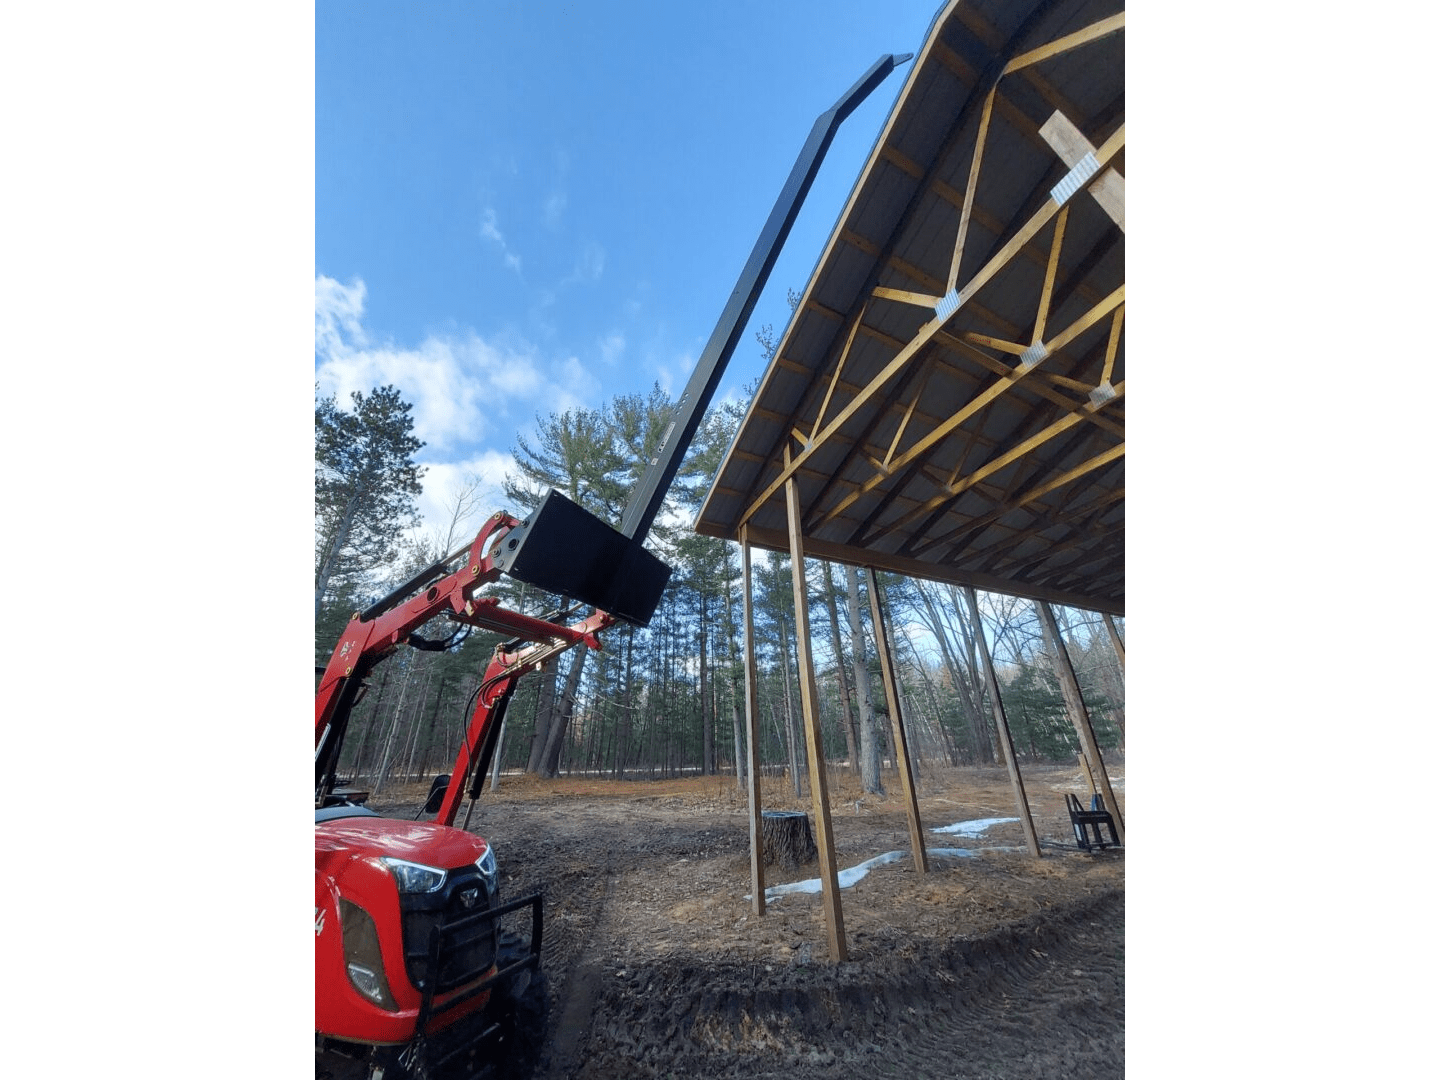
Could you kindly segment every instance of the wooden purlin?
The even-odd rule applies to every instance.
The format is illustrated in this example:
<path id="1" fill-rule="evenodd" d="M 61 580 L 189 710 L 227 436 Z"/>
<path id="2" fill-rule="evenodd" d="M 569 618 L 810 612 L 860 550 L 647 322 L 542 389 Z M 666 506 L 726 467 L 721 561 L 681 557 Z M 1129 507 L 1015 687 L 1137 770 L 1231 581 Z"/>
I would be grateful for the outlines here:
<path id="1" fill-rule="evenodd" d="M 946 296 L 956 290 L 968 231 L 979 181 L 983 153 L 994 103 L 999 88 L 998 83 L 986 96 L 977 130 L 971 165 L 961 209 L 946 288 Z"/>
<path id="2" fill-rule="evenodd" d="M 1083 570 L 1087 577 L 1108 578 L 1118 569 L 1123 569 L 1124 541 L 1123 533 L 1111 530 L 1096 542 L 1076 545 L 1065 549 L 1050 548 L 1042 559 L 1031 558 L 1006 567 L 1005 574 L 1020 581 L 1047 582 L 1060 589 L 1069 588 L 1064 584 Z"/>
<path id="3" fill-rule="evenodd" d="M 904 492 L 908 490 L 914 478 L 923 468 L 922 463 L 915 463 L 885 492 L 871 511 L 849 535 L 846 541 L 849 546 L 866 547 L 881 534 L 891 531 L 888 525 L 878 533 L 870 533 L 876 522 Z"/>
<path id="4" fill-rule="evenodd" d="M 1028 380 L 1026 390 L 1068 411 L 1079 411 L 1086 400 L 1071 398 L 1044 384 L 1048 382 L 1058 385 L 1065 377 L 1052 372 L 1037 372 L 1037 379 Z M 972 359 L 991 373 L 999 375 L 1010 369 L 1010 365 L 989 356 L 967 342 L 948 336 L 947 346 Z M 1115 423 L 1101 413 L 1088 413 L 1084 418 L 1091 424 L 1118 437 L 1124 437 L 1123 425 Z M 1076 380 L 1066 380 L 1082 387 L 1087 395 L 1091 387 Z M 1087 355 L 1082 358 L 1082 366 L 1088 366 Z"/>
<path id="5" fill-rule="evenodd" d="M 1017 365 L 995 380 L 984 390 L 971 398 L 956 412 L 921 438 L 892 463 L 891 469 L 902 469 L 933 451 L 948 435 L 972 417 L 977 416 L 1001 396 L 1019 384 L 1071 342 L 1081 335 L 1123 300 L 1123 285 L 1098 305 L 1092 308 L 1044 346 L 1046 354 L 1034 365 Z M 838 516 L 857 500 L 885 483 L 894 474 L 881 471 L 842 498 L 836 505 L 813 521 L 812 528 L 818 528 Z M 1070 417 L 1060 422 L 1062 431 L 1080 419 L 1072 413 Z M 1091 403 L 1081 406 L 1085 411 L 1098 412 L 1100 408 Z"/>
<path id="6" fill-rule="evenodd" d="M 1050 559 L 1057 553 L 1072 550 L 1088 550 L 1095 541 L 1109 534 L 1111 530 L 1099 530 L 1095 522 L 1111 510 L 1113 502 L 1124 498 L 1123 491 L 1108 494 L 1096 503 L 1074 510 L 1064 510 L 1036 516 L 1036 521 L 1026 528 L 1012 532 L 984 549 L 969 548 L 955 558 L 955 562 L 961 567 L 987 573 L 1001 574 L 999 567 L 1003 562 L 1005 574 L 1021 573 Z M 1066 534 L 1060 538 L 1048 540 L 1045 550 L 1037 555 L 1018 557 L 1014 553 L 1025 541 L 1056 528 L 1063 528 Z M 1089 531 L 1093 535 L 1085 540 L 1069 538 L 1082 536 Z"/>
<path id="7" fill-rule="evenodd" d="M 1038 598 L 1071 607 L 1123 615 L 1123 605 L 1106 596 L 1092 596 L 1087 593 L 1057 590 L 1046 585 L 1030 587 L 993 575 L 964 570 L 941 562 L 922 560 L 879 550 L 864 552 L 865 561 L 877 569 L 912 577 L 959 585 L 972 585 L 978 589 L 1034 599 Z M 808 536 L 803 539 L 807 557 L 843 562 L 857 558 L 854 549 L 819 537 Z M 753 546 L 784 553 L 790 549 L 787 530 L 765 527 L 751 522 L 750 539 Z"/>
<path id="8" fill-rule="evenodd" d="M 999 31 L 983 18 L 980 13 L 962 2 L 955 10 L 957 19 L 988 51 L 997 52 L 1003 45 L 1004 40 Z M 1046 80 L 1035 68 L 1032 63 L 1021 66 L 1015 73 L 1032 87 L 1053 108 L 1072 114 L 1077 111 L 1075 105 Z"/>
<path id="9" fill-rule="evenodd" d="M 984 516 L 974 519 L 950 533 L 919 546 L 908 554 L 917 555 L 938 546 L 948 543 L 952 546 L 942 558 L 952 558 L 965 537 L 984 529 L 988 525 L 1057 489 L 1064 487 L 1078 479 L 1123 457 L 1125 447 L 1122 443 L 1029 490 Z"/>
<path id="10" fill-rule="evenodd" d="M 963 478 L 947 486 L 946 490 L 887 525 L 887 530 L 898 530 L 926 513 L 932 513 L 932 519 L 914 533 L 914 537 L 923 537 L 929 526 L 939 519 L 953 503 L 987 477 L 1027 457 L 1031 452 L 1080 423 L 1080 416 L 1072 412 L 1051 423 L 1047 427 L 1024 438 L 1018 444 L 996 457 L 992 458 Z M 1089 404 L 1085 407 L 1093 411 L 1106 406 L 1107 402 L 1100 405 Z M 1120 400 L 1123 391 L 1118 390 L 1114 400 Z"/>
<path id="11" fill-rule="evenodd" d="M 912 532 L 912 543 L 918 543 L 967 491 L 977 490 L 986 476 L 1013 463 L 1041 441 L 1062 432 L 1100 408 L 1105 408 L 1123 399 L 1123 392 L 1099 406 L 1086 402 L 1076 402 L 1067 419 L 1053 420 L 1045 431 L 1033 431 L 1027 436 L 1008 439 L 1008 448 L 978 468 L 973 469 L 964 482 L 959 479 L 960 467 L 940 488 L 940 494 L 913 508 L 877 531 L 855 531 L 850 540 L 851 545 L 866 546 L 884 534 L 900 530 L 925 514 L 930 514 L 924 524 Z M 1055 414 L 1052 410 L 1032 409 L 1030 415 L 1015 426 L 1016 433 L 1034 429 Z M 865 528 L 870 528 L 889 500 L 881 500 L 881 504 L 865 519 Z M 994 501 L 1001 504 L 1018 484 L 1018 478 Z M 1070 447 L 1068 443 L 1054 458 L 1063 459 Z M 969 447 L 958 461 L 969 461 Z"/>
<path id="12" fill-rule="evenodd" d="M 814 441 L 791 460 L 742 513 L 740 521 L 747 520 L 778 492 L 796 467 L 802 464 L 857 411 L 881 392 L 900 370 L 908 365 L 937 332 L 964 309 L 966 302 L 983 288 L 1029 240 L 1039 233 L 1063 207 L 1052 198 L 1042 205 L 958 293 L 958 307 L 943 318 L 937 316 L 923 325 L 909 344 L 896 355 L 871 381 L 861 393 L 844 407 L 817 435 Z M 1052 351 L 1057 351 L 1123 300 L 1124 290 L 1122 286 L 1046 345 Z M 1097 151 L 1096 160 L 1102 166 L 1124 146 L 1124 125 Z M 973 411 L 973 403 L 967 403 L 966 410 Z M 991 389 L 991 395 L 1005 388 Z"/>
<path id="13" fill-rule="evenodd" d="M 1046 44 L 1014 58 L 1005 66 L 1005 74 L 1011 74 L 1068 51 L 1078 48 L 1125 29 L 1125 12 L 1098 21 L 1083 29 L 1056 39 Z"/>
<path id="14" fill-rule="evenodd" d="M 981 490 L 979 480 L 984 478 L 972 474 L 972 480 L 963 490 L 951 495 L 938 496 L 927 504 L 920 504 L 878 529 L 872 529 L 873 524 L 901 491 L 909 489 L 916 469 L 912 469 L 887 490 L 883 497 L 846 541 L 850 546 L 868 547 L 889 534 L 905 527 L 929 507 L 933 512 L 932 519 L 916 531 L 916 537 L 923 537 L 944 514 L 945 509 L 936 504 L 942 499 L 947 506 L 966 491 Z M 1034 432 L 1053 412 L 1038 409 L 1032 411 L 1031 418 L 1017 425 L 1016 431 L 1023 431 L 1028 427 Z M 1007 492 L 998 494 L 992 501 L 998 504 L 1003 503 L 1023 483 L 1034 481 L 1039 472 L 1018 477 Z M 1082 436 L 1067 443 L 1065 448 L 1057 457 L 1062 459 L 1084 440 Z M 1064 400 L 1076 410 L 1082 410 L 1091 403 L 1084 401 L 1072 402 Z M 1036 531 L 1050 528 L 1055 522 L 1046 520 L 1036 527 Z M 962 464 L 970 459 L 968 449 L 958 457 Z M 954 476 L 943 483 L 942 489 L 953 486 L 956 481 Z M 1008 453 L 1013 459 L 1016 442 L 1011 439 Z M 992 457 L 988 471 L 995 471 L 997 457 Z M 1114 401 L 1105 403 L 1107 408 L 1113 408 L 1122 395 Z M 1123 436 L 1123 428 L 1114 428 L 1116 432 Z M 1088 359 L 1082 362 L 1082 366 L 1094 361 Z M 975 434 L 972 430 L 971 439 L 973 443 Z M 967 551 L 967 557 L 974 554 Z"/>
<path id="15" fill-rule="evenodd" d="M 857 456 L 869 442 L 870 438 L 886 417 L 887 409 L 877 409 L 855 438 L 840 461 L 823 483 L 818 494 L 811 502 L 803 528 L 807 534 L 815 528 L 814 517 L 835 484 L 842 482 L 841 478 Z M 925 366 L 923 362 L 910 368 L 901 375 L 893 394 L 903 395 L 907 390 L 911 381 L 921 375 Z"/>
<path id="16" fill-rule="evenodd" d="M 1109 591 L 1112 583 L 1121 586 L 1119 591 L 1123 591 L 1124 558 L 1123 550 L 1095 551 L 1090 559 L 1078 559 L 1054 570 L 1042 580 L 1058 589 L 1067 590 L 1082 587 Z"/>
<path id="17" fill-rule="evenodd" d="M 1021 491 L 1051 474 L 1057 466 L 1052 463 L 1064 461 L 1089 442 L 1093 450 L 1110 444 L 1107 440 L 1112 433 L 1121 442 L 1125 441 L 1125 428 L 1115 432 L 1087 428 L 1073 434 L 1049 455 L 1028 463 L 1030 468 L 1017 469 L 1007 484 L 991 501 L 997 505 L 1007 503 Z M 1038 431 L 1044 423 L 1051 422 L 1057 413 L 1041 404 L 1012 428 L 1011 449 L 1018 440 Z M 933 514 L 912 535 L 913 543 L 919 543 L 945 515 L 943 509 Z M 1076 402 L 1076 408 L 1063 410 L 1060 415 L 1081 418 L 1098 414 L 1093 402 Z M 1080 359 L 1079 370 L 1089 366 L 1090 360 Z M 1110 405 L 1124 395 L 1117 395 L 1105 405 Z M 1061 504 L 1069 498 L 1062 497 Z"/>
<path id="18" fill-rule="evenodd" d="M 821 424 L 852 348 L 856 334 L 861 326 L 868 304 L 862 303 L 854 318 L 844 346 L 839 355 L 825 394 L 809 433 L 807 441 L 812 441 Z"/>
<path id="19" fill-rule="evenodd" d="M 1062 471 L 1063 463 L 1073 461 L 1077 456 L 1085 454 L 1093 455 L 1096 451 L 1115 444 L 1101 433 L 1092 429 L 1077 430 L 1059 445 L 1047 459 L 1030 462 L 1030 468 L 1017 469 L 1009 482 L 992 501 L 997 505 L 1011 504 L 1021 493 L 1034 489 L 1046 480 Z M 1058 501 L 1047 503 L 1046 513 L 1062 508 L 1072 495 L 1061 494 Z M 923 530 L 916 530 L 917 537 L 927 534 L 936 522 L 930 521 Z"/>
<path id="20" fill-rule="evenodd" d="M 1123 455 L 1124 446 L 1116 446 L 1103 454 L 1097 455 L 1056 477 L 1035 486 L 979 517 L 974 517 L 943 535 L 918 546 L 913 550 L 902 550 L 901 556 L 932 562 L 961 566 L 969 546 L 969 538 L 984 536 L 985 531 L 1019 510 L 1031 510 L 1031 505 L 1053 491 L 1059 490 L 1082 476 L 1113 463 Z M 947 544 L 945 552 L 929 556 L 925 554 Z M 1082 602 L 1072 606 L 1084 606 Z"/>

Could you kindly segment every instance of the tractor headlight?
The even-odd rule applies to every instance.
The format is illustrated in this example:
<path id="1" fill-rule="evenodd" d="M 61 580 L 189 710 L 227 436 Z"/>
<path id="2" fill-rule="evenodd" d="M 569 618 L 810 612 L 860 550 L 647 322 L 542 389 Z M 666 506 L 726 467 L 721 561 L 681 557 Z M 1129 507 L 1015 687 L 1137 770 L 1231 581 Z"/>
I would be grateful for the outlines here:
<path id="1" fill-rule="evenodd" d="M 486 885 L 489 894 L 492 898 L 497 895 L 497 885 L 498 869 L 493 847 L 488 847 L 486 853 L 475 863 Z"/>
<path id="2" fill-rule="evenodd" d="M 402 893 L 432 893 L 438 891 L 445 883 L 448 873 L 444 870 L 390 857 L 382 857 L 381 861 L 389 868 L 395 878 L 398 891 Z"/>
<path id="3" fill-rule="evenodd" d="M 351 960 L 347 965 L 347 972 L 353 986 L 365 996 L 378 1004 L 382 1004 L 385 996 L 385 986 L 382 974 L 372 970 L 364 965 Z"/>

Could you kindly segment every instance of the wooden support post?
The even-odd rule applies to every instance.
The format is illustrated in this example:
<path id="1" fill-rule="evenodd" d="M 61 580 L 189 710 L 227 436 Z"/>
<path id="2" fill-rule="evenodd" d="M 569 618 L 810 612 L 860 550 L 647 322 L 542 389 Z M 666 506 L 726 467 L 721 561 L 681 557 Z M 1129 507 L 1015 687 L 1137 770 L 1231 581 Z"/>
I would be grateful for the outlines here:
<path id="1" fill-rule="evenodd" d="M 1112 617 L 1107 613 L 1103 617 L 1114 650 L 1118 659 L 1122 676 L 1125 669 L 1125 647 Z"/>
<path id="2" fill-rule="evenodd" d="M 796 623 L 797 656 L 812 798 L 814 805 L 823 907 L 825 912 L 831 959 L 837 963 L 848 959 L 828 798 L 826 768 L 818 709 L 818 697 L 812 660 L 808 614 L 808 588 L 805 578 L 804 554 L 800 531 L 801 521 L 796 480 L 791 476 L 785 484 Z"/>
<path id="3" fill-rule="evenodd" d="M 1029 807 L 998 683 L 980 615 L 976 591 L 972 586 L 965 586 L 963 590 L 975 629 L 975 638 L 979 648 L 1001 749 L 1004 756 L 1022 825 L 1031 854 L 1037 858 L 1041 856 L 1038 838 Z"/>
<path id="4" fill-rule="evenodd" d="M 866 577 L 882 677 L 892 729 L 892 739 L 908 820 L 913 861 L 917 872 L 922 875 L 928 872 L 928 860 L 914 787 L 912 767 L 907 738 L 900 707 L 897 682 L 895 678 L 888 634 L 881 605 L 878 579 L 874 567 L 866 567 Z"/>
<path id="5" fill-rule="evenodd" d="M 741 543 L 743 591 L 744 653 L 746 689 L 746 732 L 749 760 L 748 793 L 749 799 L 752 884 L 752 911 L 763 917 L 766 909 L 763 852 L 762 812 L 759 781 L 760 769 L 758 743 L 758 683 L 755 644 L 752 595 L 751 552 L 747 524 L 741 528 Z"/>
<path id="6" fill-rule="evenodd" d="M 1040 619 L 1045 638 L 1055 657 L 1057 673 L 1067 706 L 1087 760 L 1092 768 L 1106 807 L 1114 820 L 1121 844 L 1124 845 L 1124 826 L 1073 668 L 1060 635 L 1053 612 L 1048 602 L 1038 600 L 1033 602 Z"/>

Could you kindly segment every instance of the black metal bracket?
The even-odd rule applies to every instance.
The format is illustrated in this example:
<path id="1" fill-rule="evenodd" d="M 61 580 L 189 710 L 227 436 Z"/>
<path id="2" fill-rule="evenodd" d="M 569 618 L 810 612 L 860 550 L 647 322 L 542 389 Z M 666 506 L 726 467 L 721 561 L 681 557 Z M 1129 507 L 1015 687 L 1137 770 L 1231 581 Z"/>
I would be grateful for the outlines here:
<path id="1" fill-rule="evenodd" d="M 1109 811 L 1093 803 L 1090 810 L 1084 809 L 1078 797 L 1073 794 L 1066 794 L 1065 798 L 1068 812 L 1077 844 L 1082 850 L 1089 851 L 1121 846 L 1113 818 Z M 1104 841 L 1101 832 L 1102 826 L 1108 828 L 1110 841 Z"/>

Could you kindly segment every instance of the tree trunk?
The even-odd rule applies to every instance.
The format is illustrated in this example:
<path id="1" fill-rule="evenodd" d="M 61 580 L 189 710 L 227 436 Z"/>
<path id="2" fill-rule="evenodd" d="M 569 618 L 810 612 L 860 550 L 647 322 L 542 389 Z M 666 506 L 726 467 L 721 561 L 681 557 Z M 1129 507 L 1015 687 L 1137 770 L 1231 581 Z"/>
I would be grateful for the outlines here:
<path id="1" fill-rule="evenodd" d="M 732 682 L 731 693 L 731 704 L 735 762 L 735 771 L 737 787 L 743 790 L 746 778 L 746 771 L 741 712 Z"/>
<path id="2" fill-rule="evenodd" d="M 932 681 L 915 647 L 903 634 L 900 639 L 901 644 L 909 646 L 920 681 L 934 716 L 933 727 L 948 764 L 952 767 L 960 765 L 960 755 L 952 735 L 944 723 L 943 712 Z"/>
<path id="3" fill-rule="evenodd" d="M 799 754 L 799 741 L 795 727 L 794 713 L 790 689 L 788 655 L 786 644 L 788 635 L 786 622 L 783 617 L 780 621 L 780 650 L 785 708 L 785 736 L 794 792 L 797 798 L 802 797 L 801 765 Z"/>
<path id="4" fill-rule="evenodd" d="M 941 651 L 942 661 L 950 678 L 955 699 L 966 718 L 971 734 L 973 761 L 978 764 L 983 761 L 988 744 L 978 723 L 973 705 L 967 697 L 964 677 L 954 653 L 946 625 L 924 585 L 917 582 L 917 590 L 931 622 L 931 628 L 935 634 Z"/>
<path id="5" fill-rule="evenodd" d="M 443 702 L 445 687 L 445 678 L 442 672 L 438 686 L 435 707 L 432 713 L 430 722 L 426 730 L 424 744 L 424 750 L 418 771 L 419 778 L 423 779 L 426 773 L 435 739 L 435 732 L 439 724 L 439 718 Z"/>
<path id="6" fill-rule="evenodd" d="M 732 605 L 733 592 L 727 588 L 724 592 L 724 627 L 733 734 L 735 750 L 735 772 L 738 789 L 744 790 L 746 774 L 746 760 L 739 684 L 743 678 L 736 654 L 735 637 L 735 626 Z M 730 581 L 729 545 L 724 548 L 724 575 L 726 582 Z"/>
<path id="7" fill-rule="evenodd" d="M 613 775 L 615 779 L 621 780 L 625 779 L 625 765 L 633 735 L 633 671 L 634 649 L 634 627 L 630 624 L 627 628 L 626 638 L 623 703 L 616 727 Z"/>
<path id="8" fill-rule="evenodd" d="M 859 775 L 858 734 L 845 667 L 836 599 L 836 589 L 831 575 L 832 563 L 822 562 L 825 588 L 823 594 L 831 630 L 832 646 L 834 654 L 836 679 L 840 694 L 842 714 L 842 725 L 847 746 L 847 756 L 852 774 Z"/>
<path id="9" fill-rule="evenodd" d="M 702 716 L 702 775 L 714 775 L 716 768 L 716 758 L 714 713 L 710 702 L 707 660 L 707 644 L 708 636 L 706 595 L 702 591 L 700 595 L 699 664 L 700 693 L 699 699 Z"/>
<path id="10" fill-rule="evenodd" d="M 535 711 L 534 731 L 526 769 L 528 774 L 538 774 L 542 769 L 555 712 L 555 688 L 559 673 L 552 663 L 540 676 Z"/>
<path id="11" fill-rule="evenodd" d="M 976 650 L 975 635 L 983 634 L 983 627 L 976 625 L 973 630 L 962 606 L 959 593 L 955 586 L 947 586 L 951 602 L 956 612 L 963 648 L 965 683 L 965 691 L 971 704 L 970 714 L 982 763 L 992 764 L 996 763 L 995 750 L 999 737 L 982 691 L 983 683 Z"/>
<path id="12" fill-rule="evenodd" d="M 394 763 L 401 727 L 401 718 L 405 707 L 409 689 L 416 669 L 416 664 L 413 656 L 406 668 L 384 746 L 372 791 L 377 794 L 381 791 Z"/>
<path id="13" fill-rule="evenodd" d="M 846 566 L 845 570 L 857 704 L 859 716 L 860 756 L 860 777 L 865 793 L 885 794 L 880 770 L 879 741 L 876 730 L 876 722 L 871 699 L 860 610 L 858 572 L 853 566 Z"/>
<path id="14" fill-rule="evenodd" d="M 572 650 L 573 658 L 559 706 L 550 725 L 540 774 L 547 779 L 558 776 L 562 745 L 575 705 L 579 682 L 588 649 L 584 647 L 578 647 Z"/>
<path id="15" fill-rule="evenodd" d="M 370 741 L 388 682 L 389 667 L 382 669 L 380 684 L 376 693 L 369 701 L 365 726 L 355 749 L 350 771 L 351 775 L 357 778 L 363 774 L 368 754 L 372 748 Z M 352 714 L 352 724 L 355 719 Z"/>
<path id="16" fill-rule="evenodd" d="M 815 861 L 819 857 L 808 815 L 802 812 L 765 810 L 762 814 L 761 829 L 765 864 L 792 868 Z"/>
<path id="17" fill-rule="evenodd" d="M 347 541 L 359 503 L 360 492 L 356 492 L 347 500 L 346 509 L 328 547 L 326 555 L 316 579 L 315 606 L 315 617 L 319 618 L 322 600 L 339 558 L 339 554 Z"/>
<path id="18" fill-rule="evenodd" d="M 417 696 L 417 704 L 415 708 L 408 735 L 408 747 L 403 775 L 408 783 L 414 779 L 413 769 L 415 757 L 418 747 L 423 724 L 421 713 L 433 674 L 433 669 L 430 664 L 425 664 L 425 677 Z M 421 663 L 417 657 L 417 664 Z"/>

